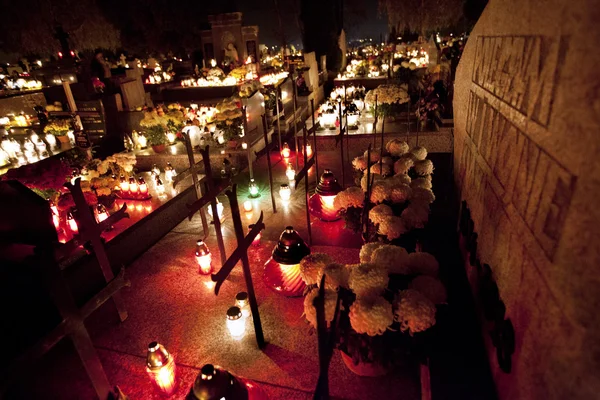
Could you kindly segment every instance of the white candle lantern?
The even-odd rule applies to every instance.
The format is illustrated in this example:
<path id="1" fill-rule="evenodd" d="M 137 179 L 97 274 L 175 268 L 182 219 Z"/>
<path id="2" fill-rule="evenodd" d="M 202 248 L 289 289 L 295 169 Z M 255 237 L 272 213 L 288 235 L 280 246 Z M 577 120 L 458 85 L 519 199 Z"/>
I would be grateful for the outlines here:
<path id="1" fill-rule="evenodd" d="M 240 308 L 242 312 L 242 316 L 245 318 L 249 317 L 251 315 L 251 311 L 249 303 L 248 294 L 247 292 L 239 292 L 236 296 L 236 306 Z"/>
<path id="2" fill-rule="evenodd" d="M 279 192 L 280 196 L 283 201 L 289 201 L 291 197 L 291 190 L 289 185 L 287 184 L 281 184 Z"/>
<path id="3" fill-rule="evenodd" d="M 206 244 L 202 240 L 198 240 L 196 246 L 195 256 L 199 267 L 199 273 L 203 275 L 207 275 L 211 273 L 212 269 L 211 263 L 212 257 L 210 252 Z"/>
<path id="4" fill-rule="evenodd" d="M 237 306 L 231 306 L 227 311 L 227 327 L 231 335 L 235 339 L 241 339 L 245 332 L 245 320 L 242 313 L 241 309 Z"/>

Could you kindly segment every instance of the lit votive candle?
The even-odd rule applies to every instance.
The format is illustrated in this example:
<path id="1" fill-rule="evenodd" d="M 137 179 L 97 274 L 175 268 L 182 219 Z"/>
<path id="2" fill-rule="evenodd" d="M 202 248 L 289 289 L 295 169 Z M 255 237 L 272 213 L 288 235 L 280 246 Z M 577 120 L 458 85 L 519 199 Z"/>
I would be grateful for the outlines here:
<path id="1" fill-rule="evenodd" d="M 251 212 L 253 208 L 252 202 L 249 200 L 245 201 L 244 200 L 243 207 L 245 212 Z"/>
<path id="2" fill-rule="evenodd" d="M 243 316 L 241 309 L 237 306 L 231 306 L 227 311 L 227 326 L 229 331 L 231 335 L 234 339 L 241 339 L 245 332 L 245 319 L 241 317 Z"/>
<path id="3" fill-rule="evenodd" d="M 289 201 L 291 197 L 291 190 L 289 185 L 287 184 L 281 184 L 279 192 L 280 196 L 283 201 Z"/>
<path id="4" fill-rule="evenodd" d="M 242 316 L 245 318 L 249 317 L 251 315 L 251 311 L 249 303 L 248 294 L 247 292 L 239 292 L 236 296 L 236 306 L 240 308 L 242 312 Z"/>

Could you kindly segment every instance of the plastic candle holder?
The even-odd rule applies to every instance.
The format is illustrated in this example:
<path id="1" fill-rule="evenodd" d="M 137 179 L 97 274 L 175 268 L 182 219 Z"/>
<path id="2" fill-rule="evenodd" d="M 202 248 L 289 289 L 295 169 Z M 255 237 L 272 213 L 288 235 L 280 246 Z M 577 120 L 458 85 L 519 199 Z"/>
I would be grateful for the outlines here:
<path id="1" fill-rule="evenodd" d="M 248 294 L 247 292 L 239 292 L 236 296 L 235 298 L 236 302 L 236 306 L 240 308 L 242 312 L 242 316 L 245 318 L 249 317 L 251 315 L 251 311 L 249 303 Z"/>
<path id="2" fill-rule="evenodd" d="M 139 189 L 139 186 L 134 177 L 130 177 L 129 180 L 129 192 L 134 195 L 138 193 Z"/>
<path id="3" fill-rule="evenodd" d="M 78 226 L 77 222 L 74 217 L 72 212 L 69 212 L 67 216 L 67 220 L 69 227 L 73 233 L 78 233 Z"/>
<path id="4" fill-rule="evenodd" d="M 254 198 L 259 196 L 259 189 L 254 179 L 250 179 L 249 188 L 250 197 L 252 197 Z"/>
<path id="5" fill-rule="evenodd" d="M 288 163 L 286 170 L 286 175 L 289 181 L 291 181 L 295 180 L 295 171 L 292 165 L 292 163 Z"/>
<path id="6" fill-rule="evenodd" d="M 176 388 L 176 367 L 174 358 L 162 345 L 157 342 L 152 342 L 148 345 L 148 349 L 146 361 L 146 370 L 153 384 L 158 391 L 167 396 L 173 394 Z"/>
<path id="7" fill-rule="evenodd" d="M 241 339 L 245 332 L 245 320 L 242 313 L 241 309 L 237 306 L 231 306 L 227 311 L 227 327 L 231 335 L 235 339 Z"/>
<path id="8" fill-rule="evenodd" d="M 279 192 L 280 196 L 283 201 L 289 201 L 291 197 L 291 190 L 289 185 L 287 184 L 281 184 Z"/>
<path id="9" fill-rule="evenodd" d="M 284 158 L 289 158 L 291 154 L 291 151 L 288 144 L 286 143 L 285 142 L 282 146 L 281 153 Z"/>
<path id="10" fill-rule="evenodd" d="M 96 219 L 98 223 L 99 223 L 105 220 L 109 217 L 109 214 L 104 205 L 100 203 L 99 202 L 96 208 Z"/>
<path id="11" fill-rule="evenodd" d="M 244 200 L 243 207 L 245 212 L 251 212 L 253 210 L 253 206 L 251 201 L 247 200 L 245 202 Z"/>
<path id="12" fill-rule="evenodd" d="M 309 200 L 309 212 L 313 215 L 324 221 L 335 221 L 340 219 L 339 212 L 334 206 L 334 201 L 335 197 L 342 189 L 331 170 L 325 169 L 317 186 L 315 194 L 312 195 Z"/>
<path id="13" fill-rule="evenodd" d="M 196 248 L 195 255 L 197 262 L 199 266 L 199 273 L 203 275 L 209 275 L 212 271 L 212 265 L 211 267 L 212 256 L 206 244 L 202 240 L 198 240 L 196 244 Z"/>
<path id="14" fill-rule="evenodd" d="M 299 262 L 307 255 L 310 254 L 310 250 L 304 241 L 292 226 L 288 226 L 281 235 L 279 240 L 272 253 L 272 257 L 266 263 L 263 277 L 266 285 L 275 291 L 283 295 L 290 297 L 298 297 L 303 295 L 305 285 L 300 274 Z"/>

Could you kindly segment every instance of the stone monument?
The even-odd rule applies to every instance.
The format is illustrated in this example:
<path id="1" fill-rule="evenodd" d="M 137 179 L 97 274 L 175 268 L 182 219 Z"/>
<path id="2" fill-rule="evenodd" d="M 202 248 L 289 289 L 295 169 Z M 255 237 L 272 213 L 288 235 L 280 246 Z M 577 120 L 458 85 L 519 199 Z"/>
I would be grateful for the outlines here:
<path id="1" fill-rule="evenodd" d="M 212 29 L 202 31 L 201 34 L 205 65 L 210 65 L 210 60 L 215 59 L 219 65 L 224 61 L 234 61 L 243 63 L 250 55 L 255 60 L 259 60 L 258 26 L 242 26 L 242 13 L 237 12 L 215 15 L 210 15 L 208 19 Z"/>
<path id="2" fill-rule="evenodd" d="M 596 196 L 600 195 L 600 57 L 597 44 L 600 39 L 600 8 L 597 1 L 576 0 L 535 2 L 516 0 L 490 0 L 468 40 L 456 74 L 454 105 L 455 119 L 455 179 L 462 199 L 468 203 L 478 238 L 477 254 L 482 264 L 489 264 L 515 333 L 515 346 L 510 373 L 500 369 L 489 335 L 485 334 L 491 367 L 500 399 L 598 399 L 600 388 L 600 210 Z"/>

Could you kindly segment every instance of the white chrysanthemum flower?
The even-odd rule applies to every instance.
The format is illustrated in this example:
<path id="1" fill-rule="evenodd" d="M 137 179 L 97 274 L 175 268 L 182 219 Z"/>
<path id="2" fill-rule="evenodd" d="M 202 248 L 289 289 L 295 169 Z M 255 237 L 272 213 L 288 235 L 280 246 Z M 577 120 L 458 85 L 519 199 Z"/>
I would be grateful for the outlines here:
<path id="1" fill-rule="evenodd" d="M 336 263 L 331 263 L 326 266 L 321 270 L 319 271 L 318 280 L 319 285 L 324 274 L 326 276 L 325 281 L 325 289 L 337 290 L 339 286 L 340 287 L 348 288 L 348 280 L 350 271 L 347 266 L 342 264 Z"/>
<path id="2" fill-rule="evenodd" d="M 403 184 L 398 184 L 400 185 L 395 185 L 391 187 L 390 200 L 392 203 L 399 204 L 408 201 L 411 197 L 412 192 L 411 188 L 407 185 Z"/>
<path id="3" fill-rule="evenodd" d="M 369 212 L 369 219 L 372 223 L 376 225 L 380 224 L 383 219 L 388 216 L 393 216 L 393 210 L 387 205 L 383 204 L 379 204 L 371 209 Z"/>
<path id="4" fill-rule="evenodd" d="M 328 264 L 332 263 L 332 259 L 329 255 L 322 253 L 312 253 L 303 258 L 300 263 L 300 274 L 304 282 L 308 285 L 317 284 L 318 280 L 319 272 Z"/>
<path id="5" fill-rule="evenodd" d="M 394 157 L 399 157 L 408 152 L 409 150 L 409 146 L 406 141 L 402 141 L 398 139 L 394 139 L 389 141 L 386 145 L 386 150 Z"/>
<path id="6" fill-rule="evenodd" d="M 412 168 L 414 164 L 414 160 L 410 157 L 401 157 L 401 158 L 397 160 L 394 164 L 394 173 L 397 174 L 407 174 L 411 167 Z"/>
<path id="7" fill-rule="evenodd" d="M 402 247 L 391 245 L 385 245 L 373 250 L 371 257 L 371 262 L 377 266 L 384 268 L 388 271 L 389 274 L 409 274 L 406 261 L 407 261 L 408 255 L 407 251 Z"/>
<path id="8" fill-rule="evenodd" d="M 405 225 L 408 229 L 422 229 L 428 221 L 429 215 L 429 208 L 427 204 L 420 205 L 419 203 L 411 203 L 407 208 L 402 211 L 401 217 L 404 221 Z"/>
<path id="9" fill-rule="evenodd" d="M 389 185 L 385 182 L 380 182 L 373 184 L 371 191 L 371 197 L 370 199 L 372 203 L 378 204 L 383 202 L 389 199 L 391 194 L 391 189 Z"/>
<path id="10" fill-rule="evenodd" d="M 316 309 L 314 305 L 314 301 L 317 296 L 318 298 L 318 289 L 314 289 L 307 293 L 304 299 L 304 313 L 307 320 L 312 326 L 316 328 L 317 324 L 317 318 Z M 325 318 L 328 328 L 334 317 L 337 298 L 337 294 L 335 291 L 325 289 Z"/>
<path id="11" fill-rule="evenodd" d="M 428 153 L 426 148 L 422 146 L 417 146 L 409 150 L 411 151 L 409 152 L 415 156 L 417 160 L 425 160 L 427 156 Z"/>
<path id="12" fill-rule="evenodd" d="M 396 216 L 388 216 L 383 218 L 379 225 L 378 233 L 387 237 L 388 240 L 393 240 L 398 238 L 407 231 L 401 218 Z"/>
<path id="13" fill-rule="evenodd" d="M 432 188 L 432 184 L 430 179 L 427 179 L 423 177 L 421 177 L 413 180 L 412 180 L 410 184 L 411 188 L 421 188 L 431 190 Z M 431 175 L 427 175 L 425 176 L 429 176 Z"/>
<path id="14" fill-rule="evenodd" d="M 391 156 L 384 156 L 381 162 L 385 165 L 391 166 L 389 167 L 392 168 L 394 161 Z"/>
<path id="15" fill-rule="evenodd" d="M 367 297 L 371 297 L 379 295 L 384 291 L 388 284 L 389 278 L 387 270 L 383 268 L 375 266 L 374 264 L 360 264 L 355 266 L 350 267 L 349 284 L 350 289 L 358 296 Z"/>
<path id="16" fill-rule="evenodd" d="M 412 181 L 412 179 L 406 174 L 402 173 L 394 175 L 391 179 L 392 180 L 392 184 L 401 184 L 410 185 Z"/>
<path id="17" fill-rule="evenodd" d="M 434 277 L 438 277 L 439 268 L 439 264 L 435 257 L 429 253 L 423 252 L 416 252 L 408 254 L 407 261 L 408 267 L 411 273 L 415 275 L 426 275 Z"/>
<path id="18" fill-rule="evenodd" d="M 414 165 L 414 169 L 416 173 L 420 176 L 424 176 L 433 174 L 434 166 L 431 160 L 427 159 L 419 161 L 417 161 Z"/>
<path id="19" fill-rule="evenodd" d="M 410 62 L 409 65 L 409 69 L 412 70 L 416 70 L 417 66 L 416 63 L 412 62 Z"/>
<path id="20" fill-rule="evenodd" d="M 371 178 L 374 186 L 378 182 L 382 183 L 386 180 L 383 176 L 376 174 L 371 174 Z M 367 174 L 365 173 L 361 179 L 361 188 L 365 193 L 367 190 Z"/>
<path id="21" fill-rule="evenodd" d="M 381 149 L 377 148 L 378 149 L 372 149 L 370 155 L 370 159 L 371 163 L 373 163 L 379 161 L 381 158 Z M 364 154 L 363 156 L 365 160 L 367 160 L 368 154 L 368 149 Z"/>
<path id="22" fill-rule="evenodd" d="M 379 174 L 385 176 L 391 175 L 391 166 L 388 164 L 377 162 L 370 167 L 370 170 L 371 174 Z"/>
<path id="23" fill-rule="evenodd" d="M 433 304 L 442 304 L 446 303 L 447 297 L 447 293 L 443 283 L 439 280 L 430 276 L 424 275 L 415 278 L 410 282 L 409 287 L 410 288 L 418 291 L 430 300 Z"/>
<path id="24" fill-rule="evenodd" d="M 365 170 L 367 167 L 367 161 L 365 157 L 363 157 L 359 156 L 359 157 L 354 158 L 352 162 L 353 168 L 360 171 Z"/>
<path id="25" fill-rule="evenodd" d="M 339 210 L 348 208 L 353 207 L 358 208 L 363 207 L 364 201 L 365 196 L 361 188 L 355 187 L 351 187 L 337 194 L 334 199 L 334 208 Z"/>
<path id="26" fill-rule="evenodd" d="M 349 317 L 352 328 L 359 334 L 366 334 L 370 336 L 382 335 L 393 322 L 394 318 L 392 310 L 392 305 L 382 297 L 379 296 L 373 299 L 367 299 L 357 298 L 350 307 Z"/>
<path id="27" fill-rule="evenodd" d="M 416 202 L 429 204 L 433 203 L 435 200 L 435 196 L 431 189 L 418 188 L 417 186 L 417 188 L 413 188 L 412 193 L 411 201 L 415 201 Z"/>
<path id="28" fill-rule="evenodd" d="M 362 246 L 360 252 L 359 256 L 361 264 L 362 263 L 369 263 L 371 262 L 372 254 L 375 250 L 383 246 L 387 246 L 385 244 L 378 242 L 370 242 L 372 243 L 367 243 Z"/>
<path id="29" fill-rule="evenodd" d="M 394 317 L 401 325 L 400 329 L 404 332 L 408 331 L 411 335 L 415 333 L 424 331 L 433 326 L 436 322 L 435 318 L 436 310 L 435 306 L 429 299 L 419 292 L 413 289 L 408 289 L 399 292 L 394 301 Z"/>

